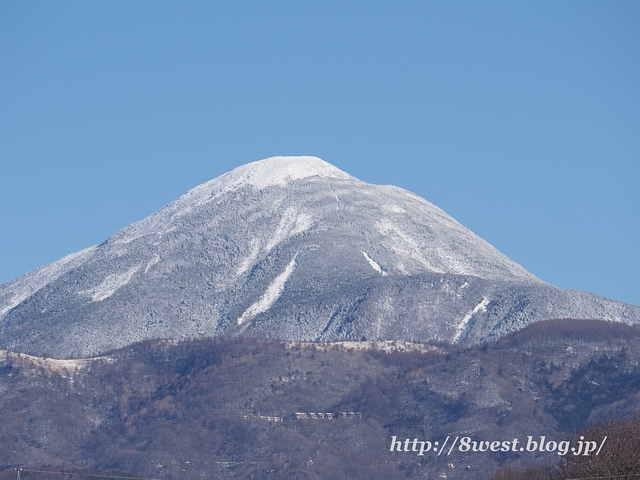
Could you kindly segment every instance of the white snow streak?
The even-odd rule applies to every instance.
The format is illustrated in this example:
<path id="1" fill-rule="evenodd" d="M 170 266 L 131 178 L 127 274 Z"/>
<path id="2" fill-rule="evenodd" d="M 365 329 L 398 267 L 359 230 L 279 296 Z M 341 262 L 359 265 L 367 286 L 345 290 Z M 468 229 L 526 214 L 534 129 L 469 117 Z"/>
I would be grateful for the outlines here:
<path id="1" fill-rule="evenodd" d="M 452 343 L 456 343 L 466 328 L 468 323 L 474 315 L 481 311 L 486 311 L 486 307 L 490 301 L 485 297 L 473 310 L 466 315 L 456 329 L 456 334 L 453 339 Z"/>
<path id="2" fill-rule="evenodd" d="M 411 236 L 405 232 L 386 218 L 385 218 L 375 224 L 377 230 L 391 241 L 391 245 L 387 244 L 391 249 L 401 257 L 409 257 L 420 264 L 426 269 L 438 273 L 445 273 L 440 269 L 435 267 L 423 256 L 418 242 Z"/>
<path id="3" fill-rule="evenodd" d="M 260 299 L 249 307 L 237 320 L 237 324 L 240 325 L 259 314 L 268 310 L 278 299 L 281 295 L 287 280 L 295 268 L 296 262 L 296 255 L 287 266 L 283 272 L 274 279 Z"/>
<path id="4" fill-rule="evenodd" d="M 312 225 L 314 220 L 312 216 L 305 212 L 298 212 L 295 208 L 289 207 L 283 213 L 279 223 L 271 237 L 265 245 L 261 245 L 259 239 L 252 239 L 250 243 L 250 252 L 242 261 L 239 265 L 236 271 L 236 277 L 240 276 L 253 266 L 261 251 L 268 252 L 280 243 L 288 239 L 309 229 Z"/>
<path id="5" fill-rule="evenodd" d="M 150 268 L 159 262 L 160 258 L 161 257 L 157 254 L 155 254 L 153 258 L 149 261 L 144 271 L 144 273 L 147 273 Z"/>
<path id="6" fill-rule="evenodd" d="M 258 240 L 254 239 L 251 242 L 251 250 L 248 256 L 244 258 L 242 262 L 239 266 L 236 272 L 236 276 L 240 276 L 250 268 L 255 261 L 260 251 L 260 245 Z"/>
<path id="7" fill-rule="evenodd" d="M 57 261 L 34 270 L 23 275 L 12 281 L 2 285 L 0 289 L 0 299 L 0 318 L 46 285 L 56 280 L 61 276 L 70 270 L 77 267 L 87 260 L 93 253 L 97 247 L 93 246 L 72 254 L 68 255 Z"/>
<path id="8" fill-rule="evenodd" d="M 271 250 L 278 243 L 306 230 L 312 225 L 312 216 L 303 212 L 297 212 L 295 208 L 291 207 L 286 209 L 274 234 L 266 247 L 267 251 Z"/>
<path id="9" fill-rule="evenodd" d="M 104 300 L 112 295 L 120 288 L 128 283 L 133 275 L 140 267 L 136 266 L 122 273 L 112 274 L 107 276 L 100 285 L 91 289 L 79 293 L 91 296 L 92 301 L 96 302 Z"/>
<path id="10" fill-rule="evenodd" d="M 382 270 L 378 263 L 369 256 L 365 251 L 361 250 L 361 252 L 369 263 L 373 269 L 384 276 L 388 276 L 388 273 Z"/>

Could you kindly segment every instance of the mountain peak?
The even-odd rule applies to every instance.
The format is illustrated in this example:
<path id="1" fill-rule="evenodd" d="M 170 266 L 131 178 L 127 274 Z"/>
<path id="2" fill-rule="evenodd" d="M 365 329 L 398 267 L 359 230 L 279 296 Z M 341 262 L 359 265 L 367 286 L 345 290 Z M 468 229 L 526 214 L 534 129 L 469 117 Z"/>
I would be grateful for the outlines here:
<path id="1" fill-rule="evenodd" d="M 183 338 L 220 335 L 245 335 L 296 341 L 348 341 L 361 339 L 415 341 L 439 340 L 467 344 L 501 336 L 537 320 L 556 318 L 596 318 L 640 324 L 640 307 L 628 306 L 578 292 L 565 292 L 544 283 L 430 203 L 401 188 L 364 183 L 317 157 L 274 157 L 247 164 L 197 187 L 150 216 L 119 231 L 103 243 L 0 286 L 0 347 L 28 353 L 83 356 L 96 354 L 148 338 Z"/>
<path id="2" fill-rule="evenodd" d="M 292 181 L 315 176 L 346 179 L 355 179 L 353 177 L 327 162 L 317 157 L 311 156 L 277 156 L 250 163 L 237 168 L 219 178 L 228 187 L 234 187 L 242 185 L 250 185 L 258 189 L 262 189 L 276 185 L 285 185 Z"/>

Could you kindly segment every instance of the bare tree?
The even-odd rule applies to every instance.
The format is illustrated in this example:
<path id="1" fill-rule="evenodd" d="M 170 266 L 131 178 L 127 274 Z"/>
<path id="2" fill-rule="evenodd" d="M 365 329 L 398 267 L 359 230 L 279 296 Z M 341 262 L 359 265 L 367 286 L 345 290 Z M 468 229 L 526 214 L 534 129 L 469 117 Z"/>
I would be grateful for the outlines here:
<path id="1" fill-rule="evenodd" d="M 629 420 L 605 420 L 577 434 L 573 443 L 577 446 L 579 441 L 586 442 L 594 442 L 602 447 L 597 456 L 594 451 L 587 455 L 574 455 L 570 454 L 565 457 L 564 462 L 560 465 L 557 478 L 562 479 L 568 479 L 586 477 L 595 477 L 619 480 L 638 480 L 640 476 L 640 419 L 636 416 Z"/>
<path id="2" fill-rule="evenodd" d="M 532 466 L 522 469 L 516 469 L 509 465 L 497 470 L 490 478 L 494 480 L 574 480 L 591 479 L 624 480 L 640 480 L 640 419 L 635 415 L 631 420 L 605 420 L 577 433 L 572 441 L 573 451 L 569 451 L 556 467 Z"/>

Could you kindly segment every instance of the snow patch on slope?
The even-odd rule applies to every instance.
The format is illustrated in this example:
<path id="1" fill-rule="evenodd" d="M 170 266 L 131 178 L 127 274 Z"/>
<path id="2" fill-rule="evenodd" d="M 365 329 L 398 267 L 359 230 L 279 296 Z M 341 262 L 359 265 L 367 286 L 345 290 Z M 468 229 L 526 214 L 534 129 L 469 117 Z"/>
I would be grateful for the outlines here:
<path id="1" fill-rule="evenodd" d="M 243 259 L 236 271 L 236 276 L 239 277 L 244 273 L 252 266 L 256 259 L 260 251 L 260 245 L 258 239 L 251 239 L 251 249 L 249 255 Z"/>
<path id="2" fill-rule="evenodd" d="M 312 216 L 303 212 L 297 212 L 295 208 L 290 207 L 286 209 L 274 234 L 266 246 L 267 251 L 271 250 L 276 245 L 281 242 L 310 228 L 313 222 Z"/>
<path id="3" fill-rule="evenodd" d="M 389 240 L 385 242 L 385 246 L 389 248 L 401 257 L 409 257 L 423 266 L 427 270 L 438 273 L 445 273 L 432 265 L 429 261 L 425 259 L 420 250 L 418 242 L 413 238 L 388 219 L 384 218 L 375 224 L 377 230 Z M 404 265 L 398 265 L 399 270 L 406 272 Z"/>
<path id="4" fill-rule="evenodd" d="M 281 295 L 285 284 L 295 268 L 297 254 L 289 263 L 283 272 L 274 279 L 260 299 L 249 307 L 237 320 L 237 324 L 241 325 L 255 316 L 268 310 L 278 299 Z"/>
<path id="5" fill-rule="evenodd" d="M 384 276 L 388 276 L 388 273 L 382 270 L 378 263 L 369 256 L 365 251 L 361 250 L 361 252 L 374 270 L 375 270 L 379 273 Z"/>
<path id="6" fill-rule="evenodd" d="M 250 248 L 249 253 L 240 263 L 236 271 L 236 277 L 239 277 L 253 266 L 261 251 L 269 252 L 278 244 L 287 240 L 292 237 L 309 229 L 313 224 L 314 219 L 311 215 L 305 212 L 298 212 L 294 207 L 289 207 L 284 212 L 278 225 L 266 245 L 261 245 L 259 240 L 254 238 L 250 242 Z"/>
<path id="7" fill-rule="evenodd" d="M 144 271 L 144 273 L 147 273 L 150 268 L 159 262 L 160 258 L 161 257 L 157 254 L 155 254 L 153 258 L 149 261 Z"/>
<path id="8" fill-rule="evenodd" d="M 139 268 L 139 266 L 135 266 L 125 272 L 108 275 L 101 284 L 91 289 L 84 291 L 78 293 L 80 293 L 91 297 L 93 302 L 103 301 L 111 296 L 120 288 L 127 284 L 133 275 Z"/>
<path id="9" fill-rule="evenodd" d="M 485 297 L 472 311 L 467 314 L 456 328 L 456 333 L 451 343 L 456 343 L 459 339 L 462 334 L 465 330 L 469 322 L 474 315 L 481 311 L 486 311 L 486 308 L 490 300 Z"/>
<path id="10" fill-rule="evenodd" d="M 93 246 L 80 251 L 66 256 L 57 261 L 29 272 L 12 281 L 0 286 L 0 318 L 46 285 L 56 280 L 61 276 L 70 270 L 84 263 L 93 253 L 97 247 Z"/>

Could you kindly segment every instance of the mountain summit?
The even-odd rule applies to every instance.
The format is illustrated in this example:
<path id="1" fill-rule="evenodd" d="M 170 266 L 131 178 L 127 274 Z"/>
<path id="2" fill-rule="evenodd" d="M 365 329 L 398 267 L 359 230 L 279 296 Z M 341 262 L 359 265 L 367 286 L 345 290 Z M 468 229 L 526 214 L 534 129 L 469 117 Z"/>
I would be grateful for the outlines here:
<path id="1" fill-rule="evenodd" d="M 317 157 L 273 157 L 243 166 L 195 188 L 149 217 L 121 230 L 102 243 L 35 270 L 0 286 L 0 348 L 56 357 L 92 355 L 148 338 L 176 339 L 218 335 L 244 335 L 304 341 L 367 340 L 445 341 L 469 344 L 500 336 L 538 320 L 553 318 L 594 318 L 631 323 L 640 322 L 640 308 L 586 293 L 559 289 L 544 283 L 430 203 L 412 193 L 396 187 L 366 184 Z"/>

